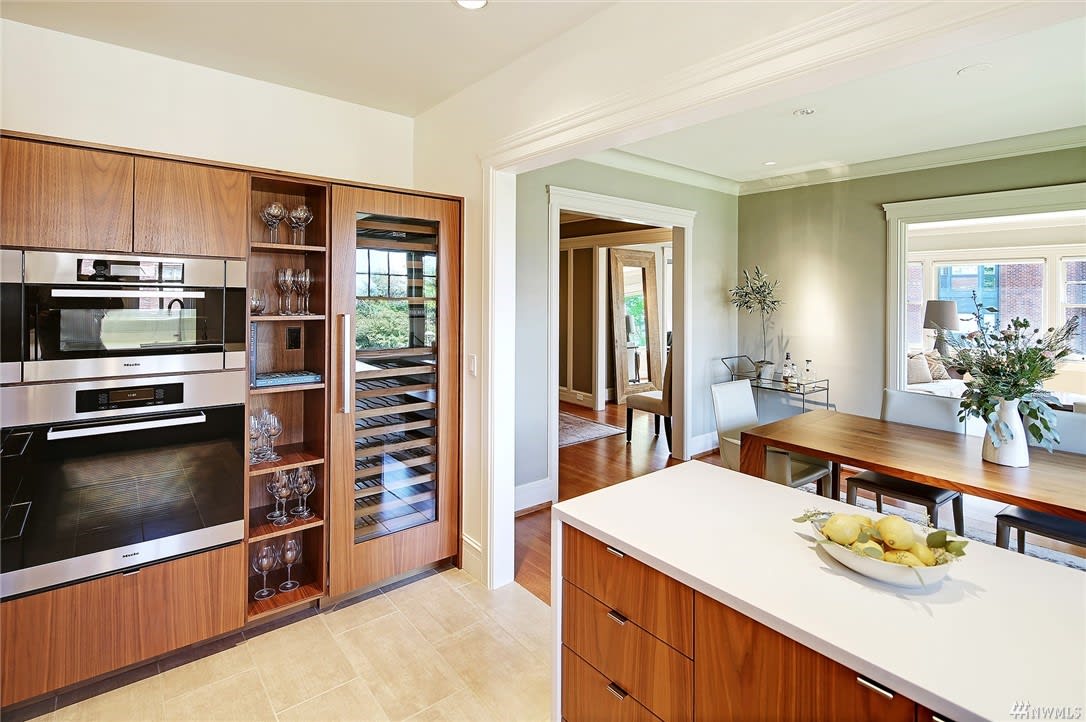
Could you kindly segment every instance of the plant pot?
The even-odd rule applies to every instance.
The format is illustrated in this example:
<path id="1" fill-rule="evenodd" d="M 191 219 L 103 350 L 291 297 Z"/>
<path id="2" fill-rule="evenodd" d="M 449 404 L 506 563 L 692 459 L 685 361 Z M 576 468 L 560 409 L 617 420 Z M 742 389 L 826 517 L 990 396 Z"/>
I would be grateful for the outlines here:
<path id="1" fill-rule="evenodd" d="M 1029 465 L 1029 452 L 1026 432 L 1018 409 L 1019 401 L 1000 399 L 997 405 L 995 425 L 998 427 L 994 435 L 991 423 L 986 429 L 982 447 L 982 458 L 986 461 L 1001 465 L 1013 467 L 1025 467 Z"/>
<path id="2" fill-rule="evenodd" d="M 756 362 L 757 377 L 763 380 L 773 380 L 774 376 L 774 370 L 775 366 L 774 362 L 764 360 Z"/>

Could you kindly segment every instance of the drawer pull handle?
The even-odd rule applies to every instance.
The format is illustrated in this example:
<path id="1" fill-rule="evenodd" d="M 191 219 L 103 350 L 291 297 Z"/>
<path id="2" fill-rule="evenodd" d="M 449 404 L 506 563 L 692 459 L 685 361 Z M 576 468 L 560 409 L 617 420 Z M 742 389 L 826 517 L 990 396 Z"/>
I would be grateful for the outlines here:
<path id="1" fill-rule="evenodd" d="M 621 614 L 616 610 L 612 609 L 607 614 L 608 617 L 622 627 L 629 619 Z"/>
<path id="2" fill-rule="evenodd" d="M 609 692 L 613 695 L 620 701 L 624 700 L 628 695 L 626 691 L 612 682 L 608 684 L 607 688 Z"/>
<path id="3" fill-rule="evenodd" d="M 873 691 L 889 700 L 894 700 L 894 694 L 881 686 L 862 677 L 857 676 L 856 681 L 861 685 Z"/>
<path id="4" fill-rule="evenodd" d="M 606 550 L 616 557 L 621 558 L 625 557 L 624 553 L 610 546 L 605 546 Z"/>

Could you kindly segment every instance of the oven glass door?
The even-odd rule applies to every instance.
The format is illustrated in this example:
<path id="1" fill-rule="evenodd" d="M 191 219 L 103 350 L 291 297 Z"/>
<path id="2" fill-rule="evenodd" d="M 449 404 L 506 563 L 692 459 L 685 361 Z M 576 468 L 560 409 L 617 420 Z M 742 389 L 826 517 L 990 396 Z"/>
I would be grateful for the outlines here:
<path id="1" fill-rule="evenodd" d="M 211 529 L 243 519 L 244 439 L 244 406 L 235 405 L 167 413 L 123 416 L 104 420 L 3 429 L 2 471 L 2 571 L 6 577 L 9 572 L 34 568 L 101 552 Z M 141 559 L 120 559 L 109 562 L 120 569 Z M 82 576 L 104 572 L 89 566 Z M 58 583 L 57 578 L 49 578 L 46 585 Z"/>
<path id="2" fill-rule="evenodd" d="M 26 284 L 25 289 L 26 335 L 23 341 L 25 362 L 170 354 L 219 353 L 224 352 L 224 288 L 185 288 L 100 286 L 94 287 Z"/>

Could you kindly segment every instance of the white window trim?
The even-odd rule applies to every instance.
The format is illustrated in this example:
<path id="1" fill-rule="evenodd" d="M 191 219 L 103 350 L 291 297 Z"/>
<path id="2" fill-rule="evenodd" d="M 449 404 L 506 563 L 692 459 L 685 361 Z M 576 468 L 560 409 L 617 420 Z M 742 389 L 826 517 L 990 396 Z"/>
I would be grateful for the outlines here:
<path id="1" fill-rule="evenodd" d="M 1086 182 L 1010 191 L 939 198 L 883 204 L 887 219 L 887 311 L 886 332 L 885 387 L 899 391 L 906 388 L 906 368 L 905 359 L 907 351 L 905 286 L 906 278 L 906 242 L 909 226 L 913 224 L 940 221 L 1086 209 Z"/>

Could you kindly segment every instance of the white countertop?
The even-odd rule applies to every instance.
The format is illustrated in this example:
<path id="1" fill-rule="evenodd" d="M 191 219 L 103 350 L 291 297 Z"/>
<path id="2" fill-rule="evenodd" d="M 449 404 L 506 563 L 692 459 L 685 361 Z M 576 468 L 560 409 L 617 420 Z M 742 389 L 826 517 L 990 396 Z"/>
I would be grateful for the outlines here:
<path id="1" fill-rule="evenodd" d="M 931 590 L 908 590 L 885 585 L 855 574 L 815 548 L 812 526 L 791 521 L 807 509 L 855 511 L 855 507 L 697 461 L 666 469 L 554 505 L 552 518 L 580 529 L 730 607 L 957 722 L 1010 719 L 1014 704 L 1078 708 L 1086 708 L 1086 573 L 973 541 L 942 583 Z"/>

